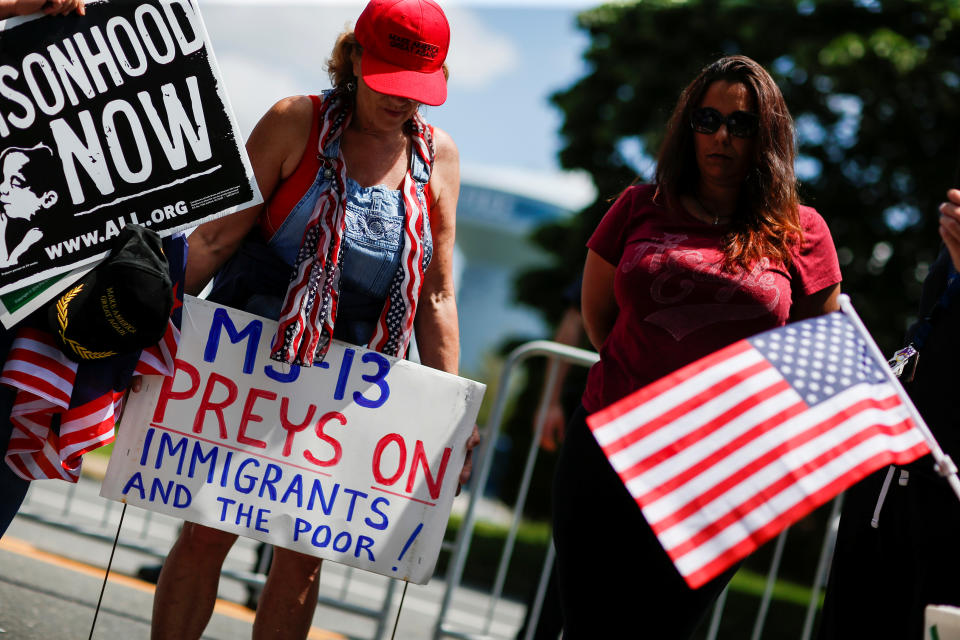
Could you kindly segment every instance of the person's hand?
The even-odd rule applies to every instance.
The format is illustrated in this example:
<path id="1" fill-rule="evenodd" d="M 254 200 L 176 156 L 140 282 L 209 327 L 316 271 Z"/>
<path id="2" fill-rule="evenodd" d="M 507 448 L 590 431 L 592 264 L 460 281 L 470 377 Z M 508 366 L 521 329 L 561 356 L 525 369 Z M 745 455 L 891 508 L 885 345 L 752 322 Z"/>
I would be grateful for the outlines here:
<path id="1" fill-rule="evenodd" d="M 79 15 L 85 15 L 85 5 L 84 0 L 46 0 L 43 4 L 41 9 L 44 14 L 49 15 L 64 15 L 75 11 Z"/>
<path id="2" fill-rule="evenodd" d="M 456 495 L 459 495 L 463 486 L 468 482 L 472 471 L 472 454 L 473 450 L 481 441 L 479 433 L 478 426 L 475 424 L 466 444 L 467 451 L 464 462 L 459 475 L 459 480 Z"/>
<path id="3" fill-rule="evenodd" d="M 564 437 L 566 420 L 562 406 L 558 403 L 553 403 L 545 408 L 543 415 L 543 430 L 541 434 L 540 443 L 541 448 L 547 451 L 552 452 L 556 451 Z"/>
<path id="4" fill-rule="evenodd" d="M 960 273 L 960 189 L 950 189 L 947 193 L 948 201 L 941 204 L 939 208 L 940 214 L 939 233 L 951 256 L 955 269 Z"/>
<path id="5" fill-rule="evenodd" d="M 140 391 L 142 387 L 142 375 L 134 375 L 131 379 L 129 387 L 131 392 L 136 393 Z"/>
<path id="6" fill-rule="evenodd" d="M 25 15 L 40 12 L 49 15 L 61 15 L 75 11 L 79 15 L 85 15 L 85 7 L 84 0 L 0 0 L 0 20 L 14 16 Z"/>

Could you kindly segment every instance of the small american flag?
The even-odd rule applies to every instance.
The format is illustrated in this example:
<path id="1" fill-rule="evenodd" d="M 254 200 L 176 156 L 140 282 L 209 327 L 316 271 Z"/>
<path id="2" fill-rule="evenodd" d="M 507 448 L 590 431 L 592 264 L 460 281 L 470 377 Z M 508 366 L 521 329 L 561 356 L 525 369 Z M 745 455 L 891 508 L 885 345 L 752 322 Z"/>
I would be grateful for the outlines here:
<path id="1" fill-rule="evenodd" d="M 120 415 L 124 393 L 131 369 L 134 375 L 169 375 L 173 372 L 180 331 L 187 244 L 182 233 L 164 239 L 164 253 L 167 257 L 174 288 L 175 302 L 165 334 L 158 344 L 131 355 L 108 360 L 74 363 L 61 353 L 53 339 L 46 331 L 25 327 L 19 330 L 0 372 L 0 383 L 17 389 L 10 417 L 13 428 L 4 462 L 24 480 L 53 479 L 78 482 L 83 454 L 113 442 L 116 417 Z"/>
<path id="2" fill-rule="evenodd" d="M 838 312 L 784 326 L 740 341 L 660 379 L 588 418 L 591 430 L 677 568 L 693 589 L 717 576 L 797 520 L 876 469 L 889 464 L 905 464 L 930 451 L 923 435 L 911 418 L 909 400 L 901 397 L 902 390 L 884 374 L 885 362 L 876 359 L 852 320 Z"/>

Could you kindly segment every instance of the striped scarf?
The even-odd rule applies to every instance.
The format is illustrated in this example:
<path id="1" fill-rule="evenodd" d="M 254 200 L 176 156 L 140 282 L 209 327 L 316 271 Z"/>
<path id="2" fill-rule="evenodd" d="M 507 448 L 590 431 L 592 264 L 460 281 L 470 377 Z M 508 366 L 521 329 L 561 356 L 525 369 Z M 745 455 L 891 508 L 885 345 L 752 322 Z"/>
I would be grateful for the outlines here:
<path id="1" fill-rule="evenodd" d="M 271 357 L 285 363 L 307 366 L 323 360 L 330 346 L 336 318 L 342 262 L 341 253 L 345 222 L 346 186 L 347 172 L 342 152 L 330 157 L 325 152 L 343 133 L 349 125 L 352 113 L 352 100 L 338 89 L 325 94 L 320 110 L 319 156 L 322 161 L 321 169 L 329 180 L 329 187 L 319 197 L 304 232 L 303 240 L 294 264 L 294 271 L 280 315 L 278 331 Z M 386 302 L 368 348 L 395 357 L 403 357 L 412 335 L 414 317 L 423 281 L 426 260 L 423 244 L 427 206 L 418 194 L 411 163 L 401 185 L 405 217 L 400 265 L 391 281 Z M 416 113 L 407 128 L 415 149 L 430 170 L 435 155 L 430 129 Z"/>

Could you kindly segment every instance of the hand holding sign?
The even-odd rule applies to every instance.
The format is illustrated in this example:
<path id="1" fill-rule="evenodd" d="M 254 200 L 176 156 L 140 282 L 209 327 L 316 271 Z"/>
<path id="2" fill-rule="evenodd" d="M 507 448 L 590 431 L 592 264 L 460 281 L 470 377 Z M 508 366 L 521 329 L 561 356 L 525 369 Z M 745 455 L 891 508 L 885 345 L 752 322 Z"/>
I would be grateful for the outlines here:
<path id="1" fill-rule="evenodd" d="M 64 15 L 75 11 L 79 15 L 85 15 L 85 4 L 83 0 L 7 0 L 0 3 L 0 20 L 13 16 L 42 12 L 47 15 Z"/>
<path id="2" fill-rule="evenodd" d="M 80 15 L 85 15 L 85 5 L 84 0 L 45 0 L 42 4 L 41 11 L 48 15 L 63 15 L 75 11 Z"/>
<path id="3" fill-rule="evenodd" d="M 459 496 L 463 485 L 467 485 L 472 473 L 472 455 L 473 451 L 481 442 L 478 426 L 475 423 L 469 438 L 465 446 L 466 450 L 466 455 L 459 476 L 459 480 L 456 493 Z"/>

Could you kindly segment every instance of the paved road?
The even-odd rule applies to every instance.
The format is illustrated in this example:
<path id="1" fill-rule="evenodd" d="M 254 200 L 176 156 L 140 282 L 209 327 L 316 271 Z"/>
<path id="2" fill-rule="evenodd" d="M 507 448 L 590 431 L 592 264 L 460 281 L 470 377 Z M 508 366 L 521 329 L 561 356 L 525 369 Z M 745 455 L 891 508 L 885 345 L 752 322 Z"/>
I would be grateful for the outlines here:
<path id="1" fill-rule="evenodd" d="M 103 577 L 103 570 L 41 551 L 19 539 L 5 537 L 0 543 L 0 626 L 5 631 L 0 637 L 27 640 L 88 638 L 93 621 L 95 608 Z M 106 639 L 149 639 L 150 614 L 153 592 L 152 585 L 116 574 L 108 583 L 92 637 Z M 236 638 L 248 636 L 252 617 L 249 610 L 223 601 L 219 606 L 205 638 Z M 339 634 L 320 633 L 319 631 L 310 638 L 338 639 L 346 637 Z"/>
<path id="2" fill-rule="evenodd" d="M 88 638 L 122 506 L 98 497 L 98 481 L 84 477 L 76 488 L 59 481 L 35 482 L 21 515 L 17 517 L 0 543 L 0 640 L 70 640 Z M 120 539 L 138 549 L 118 548 L 92 638 L 133 640 L 148 639 L 154 585 L 132 578 L 139 567 L 159 562 L 149 551 L 164 553 L 180 526 L 177 520 L 131 507 L 125 513 Z M 389 638 L 398 609 L 402 584 L 388 594 L 389 579 L 327 562 L 321 580 L 321 597 L 367 610 L 386 610 L 380 638 Z M 406 640 L 431 640 L 445 585 L 436 578 L 427 585 L 409 585 L 395 636 Z M 204 638 L 230 640 L 249 637 L 254 613 L 239 604 L 247 599 L 246 585 L 226 578 L 221 581 L 218 606 Z M 322 604 L 317 607 L 311 640 L 377 640 L 377 619 Z M 489 603 L 483 595 L 461 588 L 455 596 L 451 619 L 469 630 L 481 630 Z M 512 638 L 522 619 L 523 606 L 503 600 L 497 606 L 489 634 L 494 638 Z M 225 568 L 242 574 L 254 565 L 256 541 L 241 539 L 228 557 Z M 83 535 L 43 523 L 47 521 L 67 522 L 90 535 Z"/>

